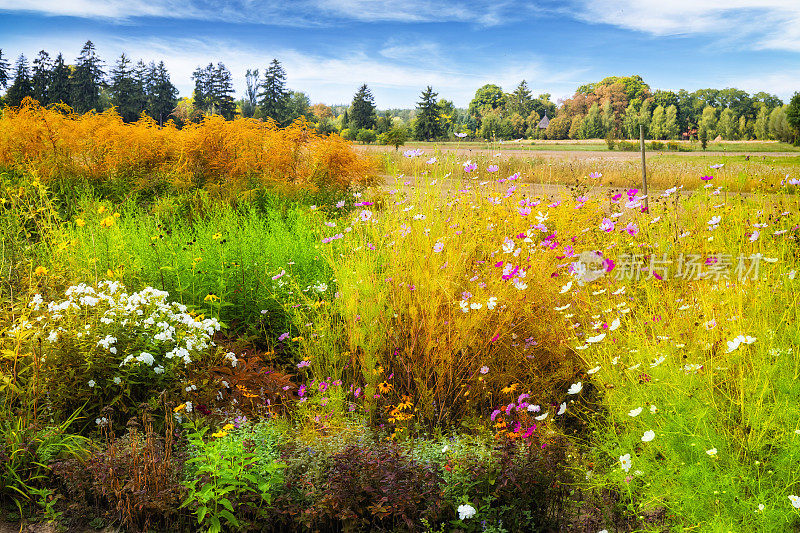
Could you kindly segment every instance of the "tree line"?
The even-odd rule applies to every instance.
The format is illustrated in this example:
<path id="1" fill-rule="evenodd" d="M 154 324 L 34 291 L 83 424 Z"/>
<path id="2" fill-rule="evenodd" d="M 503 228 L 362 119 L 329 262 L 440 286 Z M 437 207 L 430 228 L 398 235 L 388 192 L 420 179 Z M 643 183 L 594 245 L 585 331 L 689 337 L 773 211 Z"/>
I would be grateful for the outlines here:
<path id="1" fill-rule="evenodd" d="M 638 138 L 642 126 L 648 139 L 722 138 L 728 140 L 778 140 L 797 143 L 800 138 L 800 92 L 786 105 L 778 96 L 761 91 L 752 95 L 737 88 L 668 91 L 651 89 L 641 76 L 611 76 L 579 87 L 572 97 L 554 104 L 547 92 L 535 97 L 524 79 L 510 93 L 491 83 L 477 89 L 467 108 L 457 108 L 453 102 L 439 97 L 431 86 L 424 88 L 414 109 L 378 110 L 368 85 L 361 84 L 349 105 L 312 104 L 305 93 L 287 88 L 286 73 L 278 59 L 273 59 L 265 69 L 247 69 L 245 95 L 236 100 L 231 73 L 222 62 L 197 67 L 191 76 L 195 86 L 191 97 L 180 99 L 163 62 L 135 63 L 123 53 L 107 73 L 91 41 L 87 41 L 73 64 L 67 64 L 60 52 L 54 59 L 43 49 L 30 65 L 23 54 L 12 68 L 0 49 L 0 88 L 7 89 L 1 103 L 17 107 L 26 96 L 46 105 L 64 103 L 78 112 L 107 109 L 114 106 L 125 122 L 137 120 L 143 112 L 162 124 L 171 118 L 180 125 L 216 113 L 228 119 L 238 116 L 273 120 L 282 127 L 301 117 L 313 124 L 320 133 L 339 133 L 345 138 L 367 142 L 401 143 L 407 139 L 440 140 L 464 136 L 487 139 L 613 139 Z"/>

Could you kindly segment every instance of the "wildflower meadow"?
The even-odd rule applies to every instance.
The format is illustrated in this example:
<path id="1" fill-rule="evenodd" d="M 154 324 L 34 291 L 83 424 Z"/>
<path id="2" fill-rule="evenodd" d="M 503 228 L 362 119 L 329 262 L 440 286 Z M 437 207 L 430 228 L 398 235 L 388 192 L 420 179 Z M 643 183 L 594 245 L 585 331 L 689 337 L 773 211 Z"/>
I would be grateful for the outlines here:
<path id="1" fill-rule="evenodd" d="M 419 531 L 431 532 L 792 531 L 800 526 L 800 207 L 796 164 L 759 165 L 740 156 L 697 157 L 680 164 L 663 163 L 646 195 L 636 173 L 617 162 L 558 163 L 557 180 L 545 161 L 505 159 L 499 146 L 476 157 L 421 148 L 379 157 L 360 151 L 337 135 L 320 135 L 301 119 L 289 125 L 213 115 L 179 129 L 143 118 L 127 124 L 113 111 L 84 114 L 31 102 L 4 110 L 0 122 L 0 515 L 8 522 L 51 522 L 69 532 L 113 527 L 117 531 Z"/>

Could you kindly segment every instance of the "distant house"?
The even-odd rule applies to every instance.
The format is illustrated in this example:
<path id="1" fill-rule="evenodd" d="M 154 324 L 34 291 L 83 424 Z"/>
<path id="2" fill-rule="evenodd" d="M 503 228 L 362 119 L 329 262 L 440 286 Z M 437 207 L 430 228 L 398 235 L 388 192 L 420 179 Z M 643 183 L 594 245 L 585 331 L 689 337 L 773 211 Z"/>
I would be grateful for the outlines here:
<path id="1" fill-rule="evenodd" d="M 547 115 L 546 110 L 544 115 L 545 116 L 541 119 L 537 126 L 540 129 L 545 129 L 549 126 L 550 120 Z"/>

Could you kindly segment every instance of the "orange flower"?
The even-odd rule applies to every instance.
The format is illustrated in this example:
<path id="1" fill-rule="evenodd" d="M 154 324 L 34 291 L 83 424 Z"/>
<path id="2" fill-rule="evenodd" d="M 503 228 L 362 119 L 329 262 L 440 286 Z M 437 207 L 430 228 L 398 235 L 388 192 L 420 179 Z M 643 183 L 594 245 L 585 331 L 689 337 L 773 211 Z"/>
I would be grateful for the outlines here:
<path id="1" fill-rule="evenodd" d="M 41 276 L 45 275 L 48 273 L 48 269 L 45 267 L 40 265 L 39 267 L 38 265 L 34 271 L 34 275 Z"/>

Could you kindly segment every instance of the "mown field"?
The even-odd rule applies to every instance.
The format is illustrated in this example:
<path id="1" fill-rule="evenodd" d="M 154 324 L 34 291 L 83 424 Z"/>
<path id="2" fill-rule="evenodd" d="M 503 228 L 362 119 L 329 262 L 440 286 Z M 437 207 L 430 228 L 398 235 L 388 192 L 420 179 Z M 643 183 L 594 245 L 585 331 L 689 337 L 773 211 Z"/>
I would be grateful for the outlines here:
<path id="1" fill-rule="evenodd" d="M 794 158 L 650 158 L 652 195 L 644 197 L 634 163 L 475 156 L 424 149 L 374 159 L 336 137 L 319 137 L 299 123 L 284 130 L 257 121 L 209 119 L 180 130 L 143 121 L 128 126 L 112 113 L 78 116 L 34 107 L 4 111 L 0 124 L 0 507 L 6 521 L 52 521 L 68 531 L 112 527 L 128 531 L 791 531 L 800 526 L 800 342 L 797 271 L 800 264 L 800 174 Z M 567 185 L 545 192 L 536 185 Z"/>

